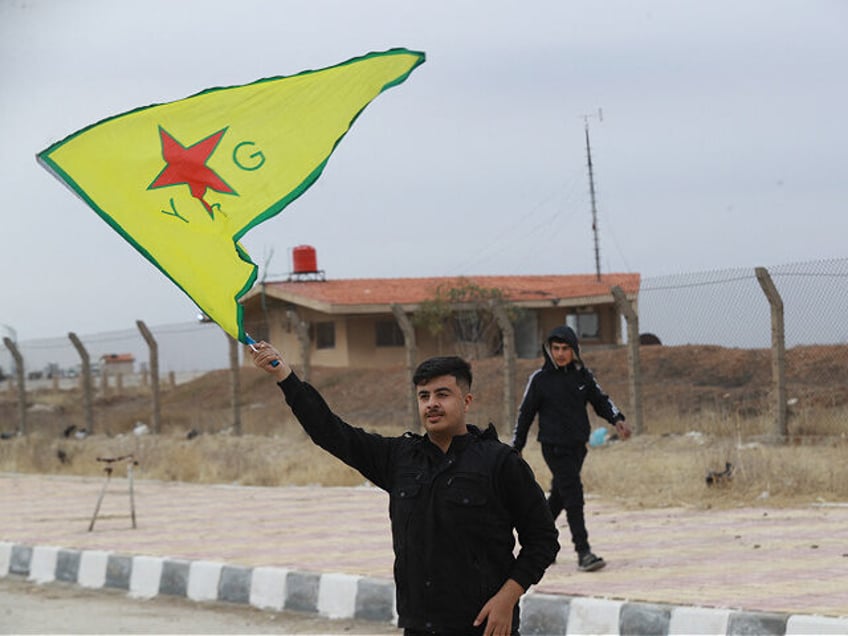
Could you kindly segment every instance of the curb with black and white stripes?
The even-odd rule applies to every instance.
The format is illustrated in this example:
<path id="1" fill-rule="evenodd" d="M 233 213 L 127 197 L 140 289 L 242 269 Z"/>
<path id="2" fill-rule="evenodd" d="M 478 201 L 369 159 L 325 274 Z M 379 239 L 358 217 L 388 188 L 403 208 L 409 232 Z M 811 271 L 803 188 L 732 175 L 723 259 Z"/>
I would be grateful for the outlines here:
<path id="1" fill-rule="evenodd" d="M 161 595 L 182 597 L 195 601 L 218 601 L 247 604 L 260 609 L 308 612 L 335 619 L 351 618 L 383 622 L 396 622 L 394 583 L 388 580 L 338 573 L 314 573 L 275 567 L 244 567 L 209 561 L 197 561 L 145 556 L 131 556 L 95 550 L 78 550 L 0 542 L 0 577 L 19 576 L 36 583 L 65 582 L 95 589 L 106 588 L 126 590 L 131 597 L 148 599 Z M 758 635 L 848 634 L 848 616 L 843 618 L 641 603 L 603 599 L 531 593 L 523 596 L 521 632 L 526 635 L 555 634 L 695 634 Z"/>

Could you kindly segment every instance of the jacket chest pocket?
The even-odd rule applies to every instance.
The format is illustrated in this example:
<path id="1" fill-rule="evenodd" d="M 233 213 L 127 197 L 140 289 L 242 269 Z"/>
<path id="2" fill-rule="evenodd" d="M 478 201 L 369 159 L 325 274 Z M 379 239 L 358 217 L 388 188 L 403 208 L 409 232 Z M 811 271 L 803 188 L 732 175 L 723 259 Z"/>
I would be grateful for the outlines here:
<path id="1" fill-rule="evenodd" d="M 447 478 L 444 484 L 443 496 L 448 510 L 453 514 L 461 516 L 468 515 L 479 515 L 487 506 L 490 497 L 488 485 L 488 481 L 485 476 L 472 473 L 457 473 Z"/>
<path id="2" fill-rule="evenodd" d="M 402 482 L 395 486 L 390 493 L 390 516 L 395 526 L 403 526 L 421 500 L 422 484 L 414 482 Z"/>

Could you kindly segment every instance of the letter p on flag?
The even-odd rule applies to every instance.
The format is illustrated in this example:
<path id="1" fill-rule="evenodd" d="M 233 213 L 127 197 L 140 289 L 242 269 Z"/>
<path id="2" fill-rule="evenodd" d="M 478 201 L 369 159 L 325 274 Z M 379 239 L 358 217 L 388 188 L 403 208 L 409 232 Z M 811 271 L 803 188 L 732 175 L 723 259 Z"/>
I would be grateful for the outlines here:
<path id="1" fill-rule="evenodd" d="M 365 107 L 383 91 L 403 82 L 425 59 L 424 53 L 398 49 L 368 54 L 327 68 L 260 80 L 239 86 L 208 89 L 181 100 L 139 108 L 95 123 L 38 152 L 37 160 L 83 199 L 97 214 L 189 296 L 201 310 L 236 340 L 249 342 L 242 323 L 243 309 L 238 301 L 255 283 L 258 269 L 239 241 L 251 228 L 276 215 L 309 188 L 321 174 L 332 152 Z"/>

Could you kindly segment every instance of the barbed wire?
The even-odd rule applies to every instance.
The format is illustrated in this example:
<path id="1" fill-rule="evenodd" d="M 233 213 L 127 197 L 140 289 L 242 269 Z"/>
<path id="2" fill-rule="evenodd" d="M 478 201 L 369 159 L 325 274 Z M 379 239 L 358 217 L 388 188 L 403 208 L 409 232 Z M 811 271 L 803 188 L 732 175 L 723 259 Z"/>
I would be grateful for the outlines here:
<path id="1" fill-rule="evenodd" d="M 643 279 L 640 289 L 640 294 L 647 292 L 666 290 L 677 290 L 697 287 L 714 286 L 732 282 L 749 280 L 754 277 L 753 271 L 749 274 L 743 275 L 737 275 L 731 278 L 703 281 L 699 281 L 681 284 L 680 283 L 663 285 L 664 284 L 654 284 L 654 279 Z"/>

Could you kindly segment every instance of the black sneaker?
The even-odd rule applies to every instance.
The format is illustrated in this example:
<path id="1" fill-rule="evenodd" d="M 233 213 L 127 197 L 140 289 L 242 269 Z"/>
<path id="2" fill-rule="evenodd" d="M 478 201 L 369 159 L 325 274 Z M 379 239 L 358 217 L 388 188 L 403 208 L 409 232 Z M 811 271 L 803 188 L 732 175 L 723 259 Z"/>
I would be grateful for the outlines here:
<path id="1" fill-rule="evenodd" d="M 605 567 L 606 564 L 604 560 L 591 552 L 590 550 L 579 555 L 578 560 L 578 568 L 580 571 L 587 572 L 595 571 Z"/>

